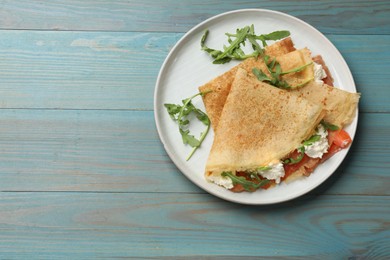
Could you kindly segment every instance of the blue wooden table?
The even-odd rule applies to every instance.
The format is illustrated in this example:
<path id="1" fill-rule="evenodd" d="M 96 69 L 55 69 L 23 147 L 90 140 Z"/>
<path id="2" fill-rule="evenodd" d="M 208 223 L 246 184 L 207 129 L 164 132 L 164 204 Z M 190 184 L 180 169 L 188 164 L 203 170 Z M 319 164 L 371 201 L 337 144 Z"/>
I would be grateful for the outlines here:
<path id="1" fill-rule="evenodd" d="M 302 257 L 334 259 L 390 259 L 390 37 L 390 1 L 216 1 L 204 0 L 156 1 L 102 1 L 26 1 L 15 1 L 0 1 L 0 259 L 24 259 L 157 258 L 228 259 L 262 257 Z M 153 93 L 158 72 L 167 54 L 184 33 L 200 22 L 217 14 L 241 8 L 260 8 L 281 11 L 299 18 L 317 28 L 331 40 L 345 58 L 354 76 L 357 88 L 362 94 L 357 135 L 348 156 L 334 175 L 314 191 L 290 202 L 265 206 L 248 206 L 226 202 L 201 190 L 182 175 L 168 157 L 158 137 L 153 116 Z"/>

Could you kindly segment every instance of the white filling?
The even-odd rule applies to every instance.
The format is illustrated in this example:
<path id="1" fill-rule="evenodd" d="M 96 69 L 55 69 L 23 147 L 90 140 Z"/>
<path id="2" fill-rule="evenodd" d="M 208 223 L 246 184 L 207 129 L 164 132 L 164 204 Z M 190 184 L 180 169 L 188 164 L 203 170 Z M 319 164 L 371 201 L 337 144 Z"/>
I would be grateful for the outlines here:
<path id="1" fill-rule="evenodd" d="M 275 180 L 276 183 L 280 183 L 281 178 L 284 177 L 285 173 L 283 165 L 280 161 L 276 163 L 272 163 L 267 166 L 265 170 L 258 169 L 257 168 L 256 173 L 269 180 Z M 230 189 L 234 187 L 233 183 L 231 178 L 222 176 L 219 174 L 213 174 L 207 177 L 208 181 L 212 182 L 227 189 Z"/>
<path id="2" fill-rule="evenodd" d="M 276 183 L 280 183 L 280 180 L 283 176 L 284 178 L 285 173 L 283 165 L 281 162 L 280 162 L 272 164 L 272 163 L 268 165 L 269 169 L 263 170 L 257 170 L 257 173 L 261 175 L 263 177 L 268 179 L 269 180 L 275 180 Z"/>
<path id="3" fill-rule="evenodd" d="M 307 145 L 304 146 L 305 150 L 305 154 L 312 158 L 322 158 L 322 155 L 328 151 L 329 145 L 327 137 L 328 133 L 322 125 L 320 124 L 317 128 L 316 135 L 320 135 L 321 136 L 319 140 L 315 142 L 314 141 L 311 145 L 305 146 Z"/>
<path id="4" fill-rule="evenodd" d="M 317 64 L 319 63 L 314 62 L 314 76 L 315 82 L 322 85 L 323 83 L 322 79 L 326 78 L 327 76 L 326 72 L 325 71 L 322 66 L 323 65 Z"/>
<path id="5" fill-rule="evenodd" d="M 227 189 L 229 189 L 233 188 L 233 184 L 232 179 L 228 177 L 224 177 L 219 174 L 213 174 L 209 176 L 208 175 L 208 180 L 214 183 Z"/>
<path id="6" fill-rule="evenodd" d="M 315 135 L 320 135 L 320 140 L 316 141 L 309 145 L 304 146 L 305 150 L 305 154 L 312 158 L 322 158 L 323 154 L 327 152 L 329 146 L 327 137 L 328 133 L 324 127 L 320 124 L 317 128 Z M 283 165 L 280 161 L 276 163 L 271 163 L 263 170 L 257 168 L 256 173 L 269 180 L 275 180 L 276 184 L 280 183 L 282 177 L 284 177 L 285 173 Z M 206 178 L 211 182 L 212 182 L 227 189 L 230 189 L 234 187 L 232 179 L 228 177 L 224 177 L 219 174 L 212 174 Z"/>

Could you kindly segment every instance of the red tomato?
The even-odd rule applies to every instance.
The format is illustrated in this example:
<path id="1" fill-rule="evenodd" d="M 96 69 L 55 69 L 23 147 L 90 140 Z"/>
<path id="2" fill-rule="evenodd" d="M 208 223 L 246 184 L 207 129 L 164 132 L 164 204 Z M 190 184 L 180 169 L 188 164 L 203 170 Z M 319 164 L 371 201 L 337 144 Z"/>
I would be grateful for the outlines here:
<path id="1" fill-rule="evenodd" d="M 333 155 L 343 149 L 334 143 L 332 143 L 329 148 L 327 152 L 327 153 L 324 154 L 321 160 L 321 162 L 323 162 L 333 156 Z"/>
<path id="2" fill-rule="evenodd" d="M 235 184 L 232 189 L 229 190 L 237 193 L 245 191 L 245 188 L 240 184 Z M 251 181 L 257 184 L 258 183 L 260 183 L 256 180 L 253 180 L 249 177 L 247 173 L 243 172 L 236 172 L 236 176 L 244 177 L 249 181 Z M 266 184 L 260 187 L 262 189 L 267 189 L 272 186 L 275 182 L 274 180 L 270 180 L 269 183 Z M 260 178 L 261 179 L 265 179 L 263 178 L 259 176 Z M 256 190 L 254 189 L 253 189 L 252 192 Z"/>
<path id="3" fill-rule="evenodd" d="M 334 144 L 333 143 L 341 148 L 345 148 L 349 146 L 351 144 L 352 140 L 348 133 L 345 130 L 341 129 L 340 130 L 330 131 L 329 130 L 329 135 L 328 139 L 330 144 Z"/>
<path id="4" fill-rule="evenodd" d="M 297 171 L 304 165 L 307 163 L 310 158 L 305 154 L 300 162 L 293 164 L 284 164 L 285 175 L 284 176 L 282 179 L 284 180 L 285 179 L 292 174 Z M 294 158 L 295 159 L 299 156 L 300 152 L 298 150 L 294 150 L 289 156 L 290 158 Z"/>

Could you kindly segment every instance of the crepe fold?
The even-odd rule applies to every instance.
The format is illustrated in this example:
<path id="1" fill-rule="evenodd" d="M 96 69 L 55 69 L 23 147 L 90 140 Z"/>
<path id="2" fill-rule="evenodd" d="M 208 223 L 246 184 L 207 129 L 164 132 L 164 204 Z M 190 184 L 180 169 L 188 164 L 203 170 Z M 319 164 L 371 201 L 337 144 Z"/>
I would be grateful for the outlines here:
<path id="1" fill-rule="evenodd" d="M 314 74 L 313 65 L 301 72 L 297 73 L 287 74 L 285 80 L 291 85 L 302 83 L 308 80 L 311 80 L 301 87 L 292 89 L 291 93 L 301 96 L 315 103 L 322 104 L 326 112 L 324 119 L 327 122 L 342 128 L 351 123 L 355 117 L 357 107 L 360 97 L 360 93 L 354 93 L 342 90 L 338 88 L 326 84 L 322 84 L 310 79 L 314 79 Z M 281 66 L 284 72 L 311 62 L 312 61 L 310 49 L 304 48 L 278 57 L 277 59 Z M 328 82 L 333 84 L 333 80 L 327 68 Z M 322 67 L 326 67 L 322 58 L 317 56 L 314 60 L 321 60 Z"/>
<path id="2" fill-rule="evenodd" d="M 239 64 L 223 74 L 215 78 L 203 85 L 199 87 L 199 92 L 206 92 L 211 91 L 208 95 L 203 96 L 203 101 L 206 108 L 206 111 L 210 119 L 212 128 L 215 130 L 218 124 L 221 113 L 227 97 L 230 91 L 230 89 L 236 73 L 239 68 L 242 68 L 250 72 L 254 66 L 255 67 L 266 69 L 261 59 L 252 58 L 248 58 Z M 266 55 L 273 57 L 280 56 L 295 50 L 294 45 L 290 37 L 288 37 L 271 45 L 266 47 L 264 51 Z"/>
<path id="3" fill-rule="evenodd" d="M 303 97 L 315 103 L 322 104 L 326 112 L 324 119 L 324 121 L 337 126 L 340 128 L 343 128 L 351 123 L 355 117 L 358 104 L 360 97 L 360 93 L 354 93 L 348 92 L 325 84 L 321 85 L 313 81 L 302 87 L 290 92 L 298 96 Z"/>
<path id="4" fill-rule="evenodd" d="M 309 49 L 305 48 L 298 50 L 284 49 L 283 45 L 278 47 L 280 50 L 276 59 L 280 65 L 283 73 L 309 64 L 304 70 L 294 73 L 285 74 L 282 78 L 291 86 L 302 86 L 288 90 L 293 94 L 303 97 L 315 103 L 318 103 L 324 106 L 326 113 L 324 120 L 341 128 L 351 123 L 355 116 L 360 97 L 360 93 L 351 93 L 326 84 L 319 84 L 314 79 L 314 67 Z M 248 75 L 252 75 L 252 68 L 258 68 L 267 74 L 267 69 L 263 59 L 249 59 L 225 73 L 207 83 L 198 89 L 202 92 L 209 90 L 213 92 L 204 96 L 203 99 L 207 113 L 211 121 L 214 131 L 218 127 L 221 114 L 231 87 L 235 74 L 239 68 L 246 70 Z M 277 48 L 276 44 L 273 48 Z"/>
<path id="5" fill-rule="evenodd" d="M 219 120 L 218 131 L 215 132 L 214 141 L 206 164 L 205 177 L 210 180 L 211 175 L 219 175 L 225 171 L 235 172 L 242 171 L 248 171 L 280 161 L 299 146 L 306 139 L 311 136 L 324 116 L 324 111 L 321 104 L 315 104 L 302 97 L 274 87 L 258 80 L 244 69 L 238 68 L 228 96 Z"/>

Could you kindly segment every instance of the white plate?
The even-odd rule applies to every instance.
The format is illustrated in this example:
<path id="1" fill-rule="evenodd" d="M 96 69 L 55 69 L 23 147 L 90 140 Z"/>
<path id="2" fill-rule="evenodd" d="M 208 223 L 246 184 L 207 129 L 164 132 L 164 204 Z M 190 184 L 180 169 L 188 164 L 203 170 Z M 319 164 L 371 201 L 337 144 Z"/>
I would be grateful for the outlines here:
<path id="1" fill-rule="evenodd" d="M 356 92 L 354 81 L 350 71 L 342 56 L 331 42 L 322 34 L 312 26 L 296 18 L 286 14 L 274 11 L 259 9 L 245 9 L 224 13 L 211 18 L 197 25 L 182 37 L 173 48 L 162 65 L 156 84 L 154 96 L 154 110 L 157 129 L 165 149 L 172 160 L 185 176 L 198 186 L 211 194 L 229 201 L 246 204 L 271 204 L 285 201 L 295 198 L 308 192 L 322 183 L 334 172 L 344 159 L 349 149 L 344 149 L 318 167 L 311 176 L 287 184 L 283 183 L 272 189 L 253 192 L 233 193 L 212 183 L 208 183 L 204 177 L 205 164 L 211 147 L 214 134 L 211 130 L 202 145 L 188 162 L 184 159 L 191 150 L 191 147 L 183 145 L 177 124 L 169 116 L 164 106 L 165 103 L 181 104 L 182 99 L 189 97 L 198 92 L 198 87 L 233 67 L 238 62 L 232 62 L 221 65 L 212 64 L 212 60 L 210 56 L 200 49 L 200 40 L 205 30 L 209 29 L 210 33 L 206 43 L 210 48 L 221 49 L 222 45 L 227 43 L 225 33 L 230 32 L 234 33 L 236 29 L 249 25 L 254 24 L 256 34 L 268 33 L 278 30 L 289 30 L 294 43 L 297 49 L 307 47 L 311 50 L 313 55 L 321 54 L 333 77 L 335 86 L 351 92 Z M 357 125 L 357 115 L 355 119 L 346 129 L 353 139 Z M 193 100 L 194 105 L 205 111 L 201 97 Z M 192 133 L 200 132 L 201 128 Z"/>

